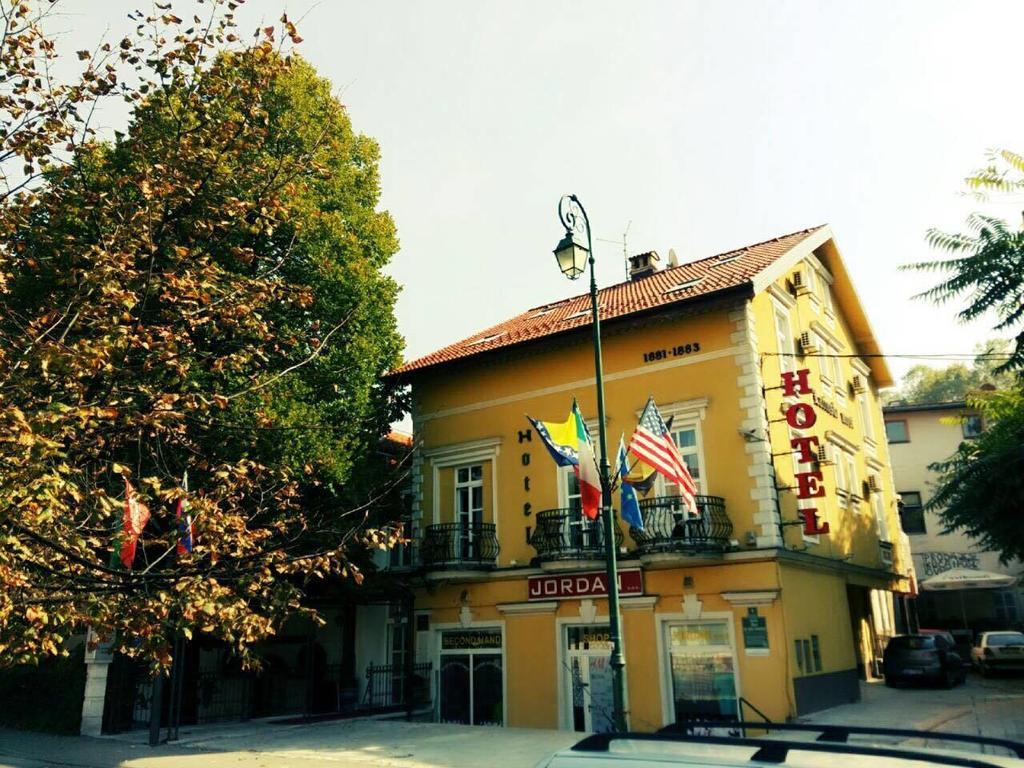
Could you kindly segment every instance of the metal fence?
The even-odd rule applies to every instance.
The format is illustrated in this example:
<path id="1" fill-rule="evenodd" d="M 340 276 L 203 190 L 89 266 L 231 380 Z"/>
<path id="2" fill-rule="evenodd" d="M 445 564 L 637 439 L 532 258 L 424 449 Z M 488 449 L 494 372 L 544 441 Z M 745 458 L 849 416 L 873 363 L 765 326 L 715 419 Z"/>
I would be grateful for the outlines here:
<path id="1" fill-rule="evenodd" d="M 366 673 L 367 683 L 362 704 L 363 709 L 377 710 L 409 705 L 420 706 L 430 703 L 430 678 L 432 665 L 428 662 L 413 665 L 413 676 L 407 677 L 405 668 L 389 665 L 368 665 Z"/>

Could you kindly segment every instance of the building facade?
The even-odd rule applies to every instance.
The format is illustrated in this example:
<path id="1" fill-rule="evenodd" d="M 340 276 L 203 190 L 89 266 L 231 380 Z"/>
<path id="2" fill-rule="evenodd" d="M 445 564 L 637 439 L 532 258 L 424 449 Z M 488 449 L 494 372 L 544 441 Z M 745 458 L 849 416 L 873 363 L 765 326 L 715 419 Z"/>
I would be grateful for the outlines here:
<path id="1" fill-rule="evenodd" d="M 951 457 L 963 441 L 978 438 L 984 427 L 983 415 L 961 402 L 889 406 L 884 409 L 885 425 L 896 483 L 901 500 L 902 526 L 909 538 L 917 579 L 923 580 L 952 569 L 963 568 L 1018 577 L 1024 574 L 1024 565 L 1018 561 L 1002 564 L 997 552 L 983 550 L 963 532 L 945 533 L 937 511 L 923 509 L 933 495 L 937 474 L 928 467 Z M 966 600 L 956 591 L 931 592 L 922 590 L 914 602 L 920 626 L 957 629 L 967 627 L 974 630 L 1017 628 L 1021 626 L 1024 606 L 1020 586 L 998 589 L 971 590 Z"/>
<path id="2" fill-rule="evenodd" d="M 767 717 L 778 720 L 858 698 L 858 680 L 875 674 L 885 637 L 896 630 L 892 594 L 909 591 L 909 558 L 902 544 L 878 391 L 892 382 L 828 228 L 821 226 L 678 267 L 657 270 L 655 253 L 634 257 L 631 280 L 600 291 L 609 450 L 631 434 L 648 396 L 653 395 L 699 488 L 699 516 L 687 515 L 673 489 L 660 481 L 642 501 L 644 530 L 617 529 L 629 727 L 648 731 L 690 716 Z M 525 416 L 563 420 L 575 396 L 586 418 L 596 413 L 588 295 L 540 306 L 393 372 L 412 387 L 414 437 L 412 536 L 417 545 L 416 658 L 431 663 L 435 718 L 441 721 L 601 731 L 611 726 L 611 681 L 602 530 L 581 517 L 578 486 L 570 468 L 556 468 Z"/>

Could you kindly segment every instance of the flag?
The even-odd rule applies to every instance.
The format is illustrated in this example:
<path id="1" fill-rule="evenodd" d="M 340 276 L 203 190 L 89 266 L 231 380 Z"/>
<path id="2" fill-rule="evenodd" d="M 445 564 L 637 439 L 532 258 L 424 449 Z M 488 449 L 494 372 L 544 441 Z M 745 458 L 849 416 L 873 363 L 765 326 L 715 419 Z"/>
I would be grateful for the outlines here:
<path id="1" fill-rule="evenodd" d="M 574 413 L 571 413 L 565 422 L 543 422 L 527 417 L 558 466 L 574 466 L 578 463 L 576 418 Z"/>
<path id="2" fill-rule="evenodd" d="M 588 519 L 593 520 L 597 518 L 599 513 L 602 494 L 600 477 L 589 433 L 578 406 L 574 399 L 572 414 L 576 422 L 578 462 L 576 466 L 576 471 L 580 486 L 582 509 L 584 514 Z"/>
<path id="3" fill-rule="evenodd" d="M 629 445 L 628 451 L 641 461 L 649 465 L 678 486 L 681 498 L 693 514 L 698 514 L 695 496 L 697 491 L 696 486 L 672 438 L 669 430 L 662 418 L 652 397 L 650 397 L 641 415 L 640 421 Z"/>
<path id="4" fill-rule="evenodd" d="M 121 543 L 120 558 L 123 565 L 130 570 L 135 558 L 137 542 L 150 516 L 148 508 L 137 500 L 134 490 L 127 478 L 124 478 L 125 484 L 125 506 L 123 518 L 123 529 L 124 537 Z"/>
<path id="5" fill-rule="evenodd" d="M 629 471 L 628 458 L 624 441 L 624 436 L 620 436 L 620 443 L 618 453 L 618 473 L 620 477 L 620 512 L 623 520 L 630 524 L 632 528 L 643 530 L 643 521 L 634 487 L 628 480 Z"/>
<path id="6" fill-rule="evenodd" d="M 184 496 L 177 500 L 175 517 L 179 534 L 176 550 L 178 556 L 192 552 L 193 546 L 193 538 L 194 534 L 191 515 L 187 512 L 187 502 Z M 188 476 L 186 471 L 183 476 L 183 490 L 187 495 L 188 489 Z"/>
<path id="7" fill-rule="evenodd" d="M 650 492 L 654 485 L 658 474 L 655 468 L 637 459 L 633 463 L 628 472 L 628 481 L 635 491 L 639 492 L 645 495 Z M 670 431 L 674 416 L 665 421 L 666 427 Z"/>

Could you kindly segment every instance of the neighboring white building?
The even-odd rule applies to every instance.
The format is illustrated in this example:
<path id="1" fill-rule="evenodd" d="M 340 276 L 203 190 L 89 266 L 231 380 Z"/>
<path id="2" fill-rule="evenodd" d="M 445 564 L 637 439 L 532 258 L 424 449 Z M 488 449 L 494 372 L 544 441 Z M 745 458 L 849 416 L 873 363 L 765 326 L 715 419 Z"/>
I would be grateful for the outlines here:
<path id="1" fill-rule="evenodd" d="M 1024 574 L 1024 566 L 1018 560 L 1006 565 L 1000 563 L 998 553 L 982 550 L 962 532 L 945 533 L 937 512 L 922 509 L 934 494 L 937 474 L 928 468 L 932 463 L 949 459 L 963 441 L 977 438 L 984 428 L 983 416 L 963 402 L 889 406 L 883 409 L 896 489 L 901 498 L 901 524 L 909 538 L 918 582 L 953 568 L 964 568 L 1019 576 Z M 1024 615 L 1020 585 L 1009 589 L 971 590 L 966 600 L 957 592 L 921 592 L 916 602 L 921 627 L 963 627 L 965 620 L 975 632 L 988 628 L 1019 627 Z"/>

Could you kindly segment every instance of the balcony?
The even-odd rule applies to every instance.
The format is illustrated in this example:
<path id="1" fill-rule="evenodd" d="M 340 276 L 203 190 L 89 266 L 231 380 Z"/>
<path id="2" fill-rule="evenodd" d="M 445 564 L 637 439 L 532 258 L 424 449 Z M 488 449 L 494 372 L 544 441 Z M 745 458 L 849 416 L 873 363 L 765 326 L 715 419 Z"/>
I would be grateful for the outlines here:
<path id="1" fill-rule="evenodd" d="M 495 525 L 491 523 L 456 522 L 431 525 L 426 527 L 419 553 L 422 564 L 429 570 L 487 570 L 495 567 L 499 548 Z"/>
<path id="2" fill-rule="evenodd" d="M 646 499 L 639 502 L 645 526 L 643 530 L 632 528 L 630 532 L 635 543 L 637 553 L 643 557 L 669 554 L 704 555 L 724 552 L 731 546 L 732 524 L 726 513 L 724 499 L 720 497 L 698 495 L 696 499 L 699 515 L 693 516 L 677 496 Z"/>
<path id="3" fill-rule="evenodd" d="M 578 508 L 561 508 L 541 511 L 536 514 L 536 527 L 530 539 L 530 543 L 537 552 L 540 562 L 547 563 L 566 561 L 603 561 L 605 557 L 605 538 L 603 526 L 600 520 L 589 521 Z M 615 538 L 616 550 L 621 546 L 623 537 L 621 530 L 615 525 Z"/>

